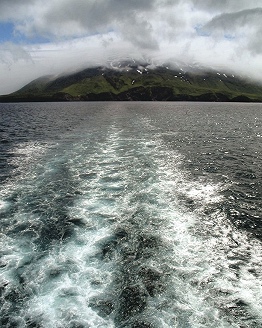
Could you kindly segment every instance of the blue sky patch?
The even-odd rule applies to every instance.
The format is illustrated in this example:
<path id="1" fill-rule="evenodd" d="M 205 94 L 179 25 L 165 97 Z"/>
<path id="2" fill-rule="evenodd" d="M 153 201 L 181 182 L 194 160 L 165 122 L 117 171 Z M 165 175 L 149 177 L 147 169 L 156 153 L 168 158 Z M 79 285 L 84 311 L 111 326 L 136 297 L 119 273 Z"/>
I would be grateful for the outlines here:
<path id="1" fill-rule="evenodd" d="M 12 41 L 14 37 L 14 32 L 13 34 L 14 29 L 14 25 L 12 23 L 6 22 L 8 23 L 0 23 L 0 43 L 6 42 L 8 41 Z"/>
<path id="2" fill-rule="evenodd" d="M 235 36 L 230 34 L 225 34 L 224 37 L 225 39 L 230 40 L 234 40 L 235 38 Z"/>
<path id="3" fill-rule="evenodd" d="M 24 43 L 29 44 L 33 44 L 46 43 L 50 42 L 50 40 L 46 38 L 37 36 L 31 37 L 29 38 L 15 30 L 15 26 L 13 23 L 9 22 L 0 22 L 0 43 L 8 42 L 12 42 L 18 44 Z"/>
<path id="4" fill-rule="evenodd" d="M 205 36 L 206 37 L 210 36 L 210 33 L 209 33 L 202 29 L 203 26 L 199 25 L 198 25 L 194 27 L 195 31 L 196 31 L 197 35 L 201 36 Z"/>

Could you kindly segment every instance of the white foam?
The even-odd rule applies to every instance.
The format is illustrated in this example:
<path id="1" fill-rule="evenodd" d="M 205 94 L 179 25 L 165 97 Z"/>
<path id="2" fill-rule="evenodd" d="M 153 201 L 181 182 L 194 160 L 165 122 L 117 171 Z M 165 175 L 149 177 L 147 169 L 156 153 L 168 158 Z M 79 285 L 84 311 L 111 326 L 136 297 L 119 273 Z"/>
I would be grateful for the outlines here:
<path id="1" fill-rule="evenodd" d="M 101 260 L 99 254 L 100 250 L 99 245 L 112 236 L 112 232 L 110 226 L 119 213 L 119 204 L 112 198 L 113 194 L 112 187 L 121 187 L 121 182 L 102 181 L 104 177 L 108 177 L 113 169 L 112 164 L 116 159 L 115 150 L 118 146 L 116 133 L 112 133 L 108 139 L 107 144 L 99 148 L 99 152 L 92 155 L 84 152 L 79 163 L 79 156 L 70 156 L 71 167 L 76 177 L 91 164 L 93 172 L 99 172 L 91 182 L 83 179 L 79 187 L 80 195 L 69 209 L 68 215 L 79 220 L 85 224 L 85 228 L 75 228 L 75 237 L 68 242 L 57 246 L 38 266 L 44 269 L 38 274 L 39 280 L 37 284 L 37 294 L 28 304 L 28 313 L 41 314 L 49 326 L 56 326 L 58 322 L 61 324 L 66 323 L 66 319 L 69 315 L 71 320 L 76 320 L 81 323 L 85 323 L 92 327 L 114 327 L 112 319 L 108 318 L 102 318 L 89 304 L 94 297 L 103 299 L 109 292 L 113 277 L 114 267 L 113 263 Z M 55 279 L 48 279 L 49 272 L 58 272 L 61 268 L 61 273 Z M 78 152 L 77 145 L 74 151 Z M 75 170 L 80 170 L 77 175 Z M 104 170 L 98 170 L 102 166 Z"/>
<path id="2" fill-rule="evenodd" d="M 1 200 L 0 201 L 0 213 L 1 211 L 5 211 L 7 208 L 8 210 L 9 204 L 10 206 L 9 202 Z"/>
<path id="3" fill-rule="evenodd" d="M 184 186 L 179 190 L 182 192 L 188 197 L 203 204 L 210 204 L 217 203 L 221 202 L 223 198 L 219 192 L 221 192 L 222 188 L 222 186 L 218 184 L 215 185 L 207 182 L 206 184 L 201 184 L 201 181 L 197 181 L 195 182 L 187 182 L 186 185 L 188 186 Z"/>
<path id="4" fill-rule="evenodd" d="M 166 299 L 163 294 L 156 303 L 169 299 L 170 308 L 166 307 L 162 322 L 170 322 L 166 325 L 181 327 L 178 317 L 175 321 L 167 318 L 172 318 L 177 311 L 185 312 L 182 316 L 193 327 L 239 327 L 241 318 L 236 318 L 232 315 L 223 313 L 222 309 L 233 302 L 240 300 L 248 307 L 248 311 L 262 323 L 261 305 L 262 293 L 261 286 L 262 270 L 261 266 L 262 246 L 258 241 L 250 239 L 246 232 L 236 230 L 227 220 L 225 214 L 215 207 L 223 200 L 221 192 L 229 186 L 211 182 L 207 179 L 192 180 L 189 174 L 182 170 L 180 165 L 181 159 L 177 154 L 165 149 L 165 145 L 160 142 L 154 151 L 158 154 L 155 158 L 157 171 L 160 180 L 155 186 L 162 206 L 155 209 L 160 217 L 160 221 L 164 222 L 161 235 L 172 250 L 163 261 L 173 268 L 173 282 L 170 286 L 170 290 L 166 292 Z M 192 199 L 199 205 L 193 213 L 178 203 L 176 196 L 181 194 Z M 206 215 L 204 209 L 212 205 L 213 210 Z M 256 267 L 256 273 L 249 272 Z M 181 304 L 187 307 L 181 310 Z M 233 266 L 239 264 L 239 269 Z"/>
<path id="5" fill-rule="evenodd" d="M 180 154 L 168 148 L 162 141 L 162 132 L 157 131 L 153 140 L 145 132 L 154 129 L 149 120 L 145 118 L 139 121 L 145 128 L 144 135 L 127 134 L 116 126 L 111 128 L 104 142 L 96 144 L 90 151 L 88 140 L 72 146 L 65 154 L 73 177 L 77 181 L 79 194 L 74 198 L 74 203 L 67 208 L 67 216 L 81 220 L 83 227 L 74 227 L 75 236 L 68 240 L 55 244 L 34 263 L 28 264 L 27 274 L 33 278 L 28 284 L 33 293 L 19 315 L 41 317 L 46 327 L 65 326 L 69 323 L 77 322 L 90 327 L 116 327 L 111 316 L 100 316 L 98 310 L 91 304 L 94 299 L 105 299 L 115 297 L 115 276 L 118 269 L 119 256 L 114 249 L 108 259 L 101 260 L 101 244 L 111 239 L 115 227 L 130 224 L 127 220 L 142 209 L 141 217 L 137 216 L 132 233 L 154 235 L 163 241 L 162 251 L 143 259 L 143 264 L 160 272 L 167 278 L 166 288 L 154 296 L 148 297 L 148 304 L 142 316 L 162 327 L 239 327 L 240 323 L 238 318 L 222 309 L 230 309 L 239 299 L 245 303 L 249 311 L 262 323 L 261 306 L 262 293 L 261 244 L 257 241 L 251 240 L 248 235 L 235 229 L 226 219 L 225 214 L 215 206 L 223 200 L 221 192 L 226 186 L 213 182 L 207 178 L 194 179 L 182 168 L 183 158 Z M 17 283 L 14 279 L 14 270 L 24 263 L 26 258 L 38 254 L 25 239 L 18 237 L 13 239 L 5 236 L 2 240 L 1 249 L 5 250 L 4 260 L 6 264 L 2 269 L 3 279 L 13 285 Z M 23 209 L 14 216 L 14 221 L 36 221 L 37 217 L 31 213 L 24 213 Z M 194 201 L 197 206 L 195 210 L 190 210 L 181 201 L 181 195 Z M 31 165 L 27 177 L 28 188 L 38 188 L 28 176 L 36 176 Z M 86 173 L 93 173 L 92 178 L 81 178 Z M 213 210 L 206 216 L 205 209 L 211 206 Z M 48 166 L 51 170 L 55 159 L 51 159 Z M 21 188 L 25 184 L 19 182 L 14 188 Z M 45 171 L 47 175 L 52 171 Z M 120 192 L 115 193 L 117 187 Z"/>

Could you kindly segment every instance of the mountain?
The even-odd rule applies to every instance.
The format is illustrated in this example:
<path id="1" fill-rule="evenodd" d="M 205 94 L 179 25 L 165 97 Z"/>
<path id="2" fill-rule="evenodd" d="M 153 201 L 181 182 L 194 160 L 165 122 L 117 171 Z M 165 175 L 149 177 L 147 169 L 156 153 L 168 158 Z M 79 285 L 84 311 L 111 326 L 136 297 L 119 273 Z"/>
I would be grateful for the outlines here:
<path id="1" fill-rule="evenodd" d="M 119 100 L 123 101 L 132 100 L 141 100 L 145 101 L 150 100 L 181 101 L 185 100 L 190 101 L 248 101 L 262 102 L 262 85 L 234 75 L 196 67 L 187 67 L 181 68 L 178 66 L 173 68 L 163 65 L 154 67 L 152 64 L 142 63 L 130 62 L 120 62 L 114 67 L 98 67 L 85 69 L 77 72 L 56 76 L 47 76 L 36 79 L 14 93 L 0 97 L 0 102 L 43 101 L 78 101 Z"/>

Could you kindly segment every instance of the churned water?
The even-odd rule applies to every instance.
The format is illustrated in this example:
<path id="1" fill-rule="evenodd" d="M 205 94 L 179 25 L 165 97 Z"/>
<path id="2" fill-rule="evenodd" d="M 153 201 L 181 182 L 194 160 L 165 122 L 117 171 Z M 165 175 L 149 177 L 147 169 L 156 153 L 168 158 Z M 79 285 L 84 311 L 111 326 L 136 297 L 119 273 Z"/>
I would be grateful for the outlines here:
<path id="1" fill-rule="evenodd" d="M 65 327 L 69 328 L 100 327 L 180 327 L 184 328 L 225 327 L 262 327 L 262 251 L 261 178 L 262 104 L 166 103 L 139 103 L 104 102 L 100 103 L 0 104 L 1 133 L 0 156 L 0 278 L 1 304 L 0 327 Z"/>

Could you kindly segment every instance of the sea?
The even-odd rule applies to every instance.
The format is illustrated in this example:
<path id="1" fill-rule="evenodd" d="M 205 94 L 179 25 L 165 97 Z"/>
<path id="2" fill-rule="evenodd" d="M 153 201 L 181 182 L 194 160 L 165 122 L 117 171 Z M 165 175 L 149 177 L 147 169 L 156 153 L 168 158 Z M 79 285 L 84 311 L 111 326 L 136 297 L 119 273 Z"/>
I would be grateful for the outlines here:
<path id="1" fill-rule="evenodd" d="M 254 103 L 150 102 L 70 102 L 66 103 L 32 103 L 0 104 L 0 327 L 8 328 L 170 328 L 262 328 L 262 153 L 262 104 Z"/>

